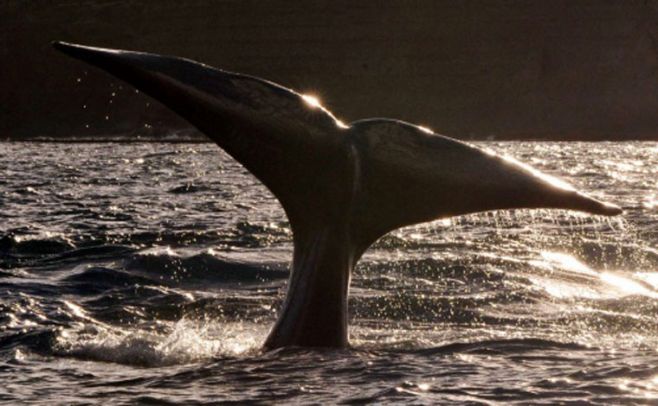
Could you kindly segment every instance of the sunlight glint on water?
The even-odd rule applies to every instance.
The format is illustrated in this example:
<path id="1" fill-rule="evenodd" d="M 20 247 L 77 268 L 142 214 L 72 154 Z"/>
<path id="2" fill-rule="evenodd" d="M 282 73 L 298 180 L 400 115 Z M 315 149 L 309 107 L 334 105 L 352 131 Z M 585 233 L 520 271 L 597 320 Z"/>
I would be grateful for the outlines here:
<path id="1" fill-rule="evenodd" d="M 225 401 L 272 403 L 400 402 L 459 404 L 470 402 L 531 403 L 589 402 L 602 404 L 651 403 L 658 395 L 658 213 L 655 209 L 658 173 L 658 146 L 654 143 L 486 143 L 487 147 L 528 163 L 599 198 L 624 206 L 624 217 L 606 218 L 559 210 L 523 210 L 475 214 L 404 228 L 385 236 L 370 249 L 354 273 L 350 295 L 350 350 L 324 352 L 295 349 L 266 353 L 259 351 L 283 299 L 292 249 L 290 228 L 279 205 L 256 180 L 211 144 L 0 144 L 0 166 L 7 169 L 0 181 L 0 363 L 0 402 L 19 404 L 42 399 L 34 385 L 65 402 L 126 403 L 170 402 L 182 404 Z"/>

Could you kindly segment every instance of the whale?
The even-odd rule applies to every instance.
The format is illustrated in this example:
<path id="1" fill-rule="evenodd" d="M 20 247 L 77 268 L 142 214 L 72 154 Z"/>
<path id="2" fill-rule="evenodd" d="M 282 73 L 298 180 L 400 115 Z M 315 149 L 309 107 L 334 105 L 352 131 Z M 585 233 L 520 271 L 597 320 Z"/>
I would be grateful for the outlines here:
<path id="1" fill-rule="evenodd" d="M 265 350 L 291 346 L 316 347 L 348 347 L 348 295 L 352 271 L 368 247 L 387 233 L 400 227 L 449 217 L 494 210 L 543 208 L 572 210 L 607 216 L 621 214 L 620 207 L 596 199 L 578 191 L 566 183 L 507 156 L 438 134 L 427 128 L 394 119 L 373 118 L 344 123 L 314 97 L 256 77 L 227 71 L 179 57 L 54 42 L 53 46 L 64 54 L 95 66 L 124 81 L 162 103 L 208 137 L 264 184 L 281 204 L 289 221 L 293 237 L 293 254 L 286 296 L 275 323 L 264 343 Z"/>

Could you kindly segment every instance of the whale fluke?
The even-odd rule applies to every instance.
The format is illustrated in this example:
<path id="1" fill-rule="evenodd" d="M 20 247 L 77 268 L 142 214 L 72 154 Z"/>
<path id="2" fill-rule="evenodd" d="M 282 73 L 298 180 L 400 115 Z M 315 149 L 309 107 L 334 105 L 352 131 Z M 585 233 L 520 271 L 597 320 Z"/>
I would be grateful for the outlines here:
<path id="1" fill-rule="evenodd" d="M 584 195 L 562 182 L 514 160 L 435 133 L 418 126 L 391 119 L 366 119 L 345 125 L 313 98 L 258 78 L 224 71 L 181 58 L 55 42 L 55 49 L 96 66 L 131 84 L 166 105 L 209 137 L 259 179 L 281 203 L 289 219 L 293 233 L 294 253 L 287 296 L 279 317 L 265 344 L 266 349 L 287 346 L 347 346 L 347 297 L 351 271 L 365 250 L 381 236 L 399 227 L 456 215 L 492 210 L 518 208 L 555 208 L 576 210 L 603 215 L 621 214 L 619 208 Z"/>

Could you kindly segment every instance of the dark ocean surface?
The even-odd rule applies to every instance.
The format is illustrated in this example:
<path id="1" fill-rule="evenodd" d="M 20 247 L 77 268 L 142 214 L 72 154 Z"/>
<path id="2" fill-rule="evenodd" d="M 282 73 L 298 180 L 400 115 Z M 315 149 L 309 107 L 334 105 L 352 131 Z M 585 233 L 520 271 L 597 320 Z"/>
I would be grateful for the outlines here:
<path id="1" fill-rule="evenodd" d="M 605 218 L 563 211 L 508 211 L 465 216 L 402 229 L 384 237 L 369 250 L 354 273 L 350 297 L 350 350 L 285 349 L 266 353 L 260 349 L 283 299 L 292 251 L 291 233 L 281 207 L 264 187 L 213 144 L 113 144 L 1 143 L 0 153 L 0 403 L 105 404 L 305 403 L 524 404 L 658 404 L 658 143 L 617 143 L 491 142 L 485 146 L 509 154 L 590 193 L 624 207 L 624 216 Z"/>

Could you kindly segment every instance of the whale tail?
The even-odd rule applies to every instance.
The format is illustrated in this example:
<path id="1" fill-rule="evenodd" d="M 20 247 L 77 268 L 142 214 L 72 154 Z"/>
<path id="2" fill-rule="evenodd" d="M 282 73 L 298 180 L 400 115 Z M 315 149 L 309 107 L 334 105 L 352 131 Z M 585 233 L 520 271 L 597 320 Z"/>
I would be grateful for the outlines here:
<path id="1" fill-rule="evenodd" d="M 360 183 L 361 193 L 355 204 L 359 214 L 354 219 L 359 222 L 358 231 L 365 243 L 369 244 L 387 232 L 403 226 L 453 216 L 499 209 L 540 208 L 570 209 L 601 215 L 614 215 L 622 213 L 619 207 L 600 201 L 581 193 L 563 181 L 543 173 L 510 157 L 502 155 L 433 133 L 427 129 L 394 120 L 380 119 L 369 119 L 352 123 L 361 169 Z"/>
<path id="2" fill-rule="evenodd" d="M 189 60 L 152 54 L 99 48 L 56 42 L 54 48 L 96 66 L 131 84 L 164 104 L 195 126 L 254 174 L 280 201 L 290 221 L 294 240 L 294 255 L 287 297 L 279 318 L 265 345 L 270 348 L 288 345 L 324 346 L 343 346 L 347 344 L 347 293 L 351 270 L 367 247 L 384 234 L 398 227 L 445 217 L 481 211 L 514 208 L 561 208 L 614 216 L 622 211 L 617 207 L 591 198 L 558 181 L 516 161 L 400 121 L 379 119 L 364 120 L 345 125 L 314 99 L 262 79 L 215 69 Z"/>

